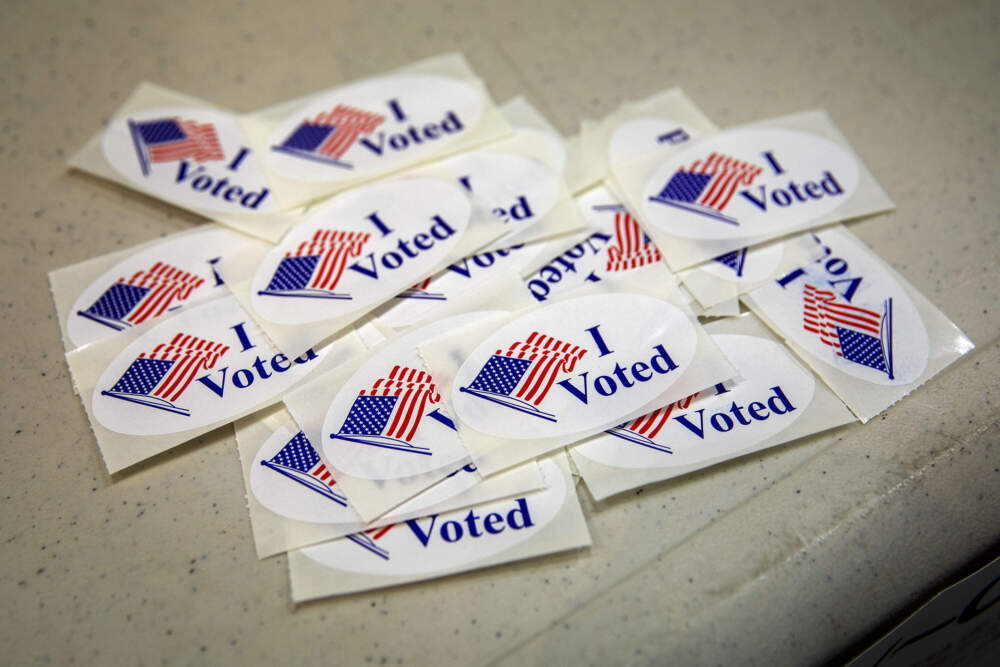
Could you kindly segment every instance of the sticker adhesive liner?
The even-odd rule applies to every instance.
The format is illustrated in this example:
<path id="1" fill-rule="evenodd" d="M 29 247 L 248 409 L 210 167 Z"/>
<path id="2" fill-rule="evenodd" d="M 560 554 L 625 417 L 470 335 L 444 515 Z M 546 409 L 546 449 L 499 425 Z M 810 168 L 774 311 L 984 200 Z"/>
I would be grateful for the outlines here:
<path id="1" fill-rule="evenodd" d="M 511 129 L 494 105 L 485 86 L 458 52 L 424 60 L 388 73 L 310 95 L 250 114 L 242 119 L 252 141 L 288 201 L 300 205 L 416 165 L 479 146 L 510 134 Z"/>
<path id="2" fill-rule="evenodd" d="M 296 602 L 425 580 L 587 546 L 591 541 L 565 455 L 559 454 L 538 462 L 546 486 L 545 490 L 419 519 L 414 519 L 291 552 L 288 556 L 292 600 Z"/>
<path id="3" fill-rule="evenodd" d="M 247 500 L 258 557 L 263 558 L 297 548 L 349 535 L 393 523 L 454 510 L 538 490 L 544 486 L 537 464 L 533 462 L 484 480 L 470 464 L 457 469 L 441 481 L 389 513 L 370 523 L 364 522 L 340 491 L 320 453 L 294 422 L 283 406 L 279 405 L 235 423 L 236 438 L 247 491 Z"/>
<path id="4" fill-rule="evenodd" d="M 735 372 L 676 292 L 675 282 L 663 265 L 653 264 L 614 280 L 607 280 L 580 288 L 566 297 L 507 316 L 503 321 L 470 328 L 420 346 L 420 353 L 438 383 L 463 442 L 484 476 L 542 455 L 705 388 L 733 378 Z"/>
<path id="5" fill-rule="evenodd" d="M 437 483 L 472 460 L 456 433 L 452 415 L 445 409 L 436 379 L 425 367 L 417 351 L 417 345 L 474 323 L 498 322 L 529 302 L 517 288 L 517 276 L 501 276 L 483 292 L 452 303 L 431 321 L 406 330 L 375 345 L 369 353 L 316 378 L 285 396 L 284 402 L 308 438 L 323 455 L 339 488 L 363 520 L 371 521 Z"/>
<path id="6" fill-rule="evenodd" d="M 273 178 L 254 149 L 239 116 L 198 99 L 148 83 L 142 83 L 116 113 L 107 128 L 92 137 L 83 148 L 68 161 L 70 166 L 121 184 L 242 231 L 270 241 L 278 240 L 296 218 L 283 211 L 291 206 L 276 190 Z"/>
<path id="7" fill-rule="evenodd" d="M 835 395 L 789 352 L 759 320 L 749 313 L 740 317 L 720 319 L 704 327 L 743 379 L 734 385 L 718 385 L 619 425 L 569 449 L 569 455 L 596 500 L 650 483 L 668 479 L 855 421 L 854 416 Z"/>
<path id="8" fill-rule="evenodd" d="M 812 111 L 759 122 L 700 138 L 657 160 L 639 159 L 612 163 L 614 178 L 629 205 L 662 251 L 668 265 L 677 271 L 740 249 L 830 223 L 891 210 L 894 205 L 824 111 Z"/>
<path id="9" fill-rule="evenodd" d="M 471 201 L 459 185 L 424 176 L 395 178 L 364 185 L 334 197 L 314 209 L 286 235 L 280 244 L 261 256 L 248 254 L 222 260 L 218 269 L 236 297 L 280 349 L 294 355 L 322 341 L 390 299 L 458 259 L 466 256 L 503 233 L 503 222 Z"/>
<path id="10" fill-rule="evenodd" d="M 280 400 L 281 394 L 313 372 L 338 365 L 365 352 L 365 346 L 353 332 L 321 349 L 310 350 L 294 358 L 275 350 L 234 298 L 229 295 L 192 306 L 160 322 L 144 324 L 118 335 L 92 343 L 67 354 L 67 362 L 109 472 L 114 473 Z"/>
<path id="11" fill-rule="evenodd" d="M 128 249 L 95 258 L 50 272 L 49 277 L 66 351 L 157 319 L 172 316 L 182 308 L 229 293 L 215 267 L 222 257 L 255 248 L 259 251 L 270 246 L 259 240 L 215 224 L 209 224 L 174 234 Z"/>
<path id="12" fill-rule="evenodd" d="M 811 235 L 821 251 L 821 258 L 795 269 L 742 297 L 751 310 L 785 339 L 786 343 L 833 389 L 863 423 L 890 407 L 975 346 L 949 319 L 847 229 L 839 225 Z"/>

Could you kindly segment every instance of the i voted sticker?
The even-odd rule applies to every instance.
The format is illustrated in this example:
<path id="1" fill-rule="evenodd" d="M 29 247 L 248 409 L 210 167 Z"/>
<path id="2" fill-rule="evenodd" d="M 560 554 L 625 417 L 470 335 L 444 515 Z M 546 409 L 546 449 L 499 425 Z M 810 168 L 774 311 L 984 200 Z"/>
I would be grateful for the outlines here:
<path id="1" fill-rule="evenodd" d="M 640 117 L 631 119 L 621 124 L 613 133 L 609 145 L 609 158 L 612 170 L 622 167 L 650 153 L 651 149 L 679 149 L 688 143 L 701 137 L 702 133 L 697 128 L 662 117 Z"/>
<path id="2" fill-rule="evenodd" d="M 275 210 L 277 205 L 262 168 L 243 130 L 233 116 L 210 109 L 186 107 L 143 110 L 111 122 L 102 137 L 103 154 L 114 169 L 136 185 L 166 199 L 192 208 L 234 214 L 250 214 Z"/>
<path id="3" fill-rule="evenodd" d="M 907 293 L 876 256 L 842 229 L 831 229 L 812 236 L 824 254 L 813 263 L 793 270 L 753 293 L 753 299 L 763 310 L 763 314 L 777 325 L 785 335 L 821 362 L 854 377 L 879 385 L 906 385 L 917 380 L 927 367 L 929 352 L 929 336 L 919 312 Z"/>
<path id="4" fill-rule="evenodd" d="M 465 134 L 478 123 L 485 107 L 483 95 L 471 85 L 449 77 L 426 75 L 400 75 L 369 80 L 337 89 L 319 97 L 287 117 L 270 136 L 267 160 L 270 167 L 286 178 L 313 182 L 346 180 L 394 170 L 428 158 Z"/>
<path id="5" fill-rule="evenodd" d="M 153 327 L 119 353 L 100 376 L 92 396 L 93 413 L 98 422 L 110 430 L 127 435 L 156 435 L 174 433 L 228 420 L 278 395 L 306 376 L 318 364 L 322 354 L 311 349 L 295 359 L 275 351 L 232 296 L 193 306 Z"/>
<path id="6" fill-rule="evenodd" d="M 482 342 L 460 367 L 455 379 L 451 402 L 463 423 L 481 432 L 505 438 L 520 439 L 557 436 L 586 431 L 638 409 L 668 388 L 686 369 L 695 355 L 697 340 L 695 327 L 679 308 L 649 296 L 621 293 L 585 296 L 558 302 L 528 313 L 506 325 Z"/>
<path id="7" fill-rule="evenodd" d="M 775 342 L 755 336 L 715 333 L 712 338 L 745 379 L 731 388 L 720 384 L 608 430 L 605 437 L 595 438 L 577 447 L 574 452 L 608 466 L 627 468 L 646 468 L 687 466 L 749 448 L 784 431 L 806 412 L 813 399 L 816 384 L 812 374 L 803 369 Z"/>
<path id="8" fill-rule="evenodd" d="M 354 524 L 362 521 L 357 513 L 349 507 L 348 501 L 318 451 L 303 432 L 284 427 L 274 432 L 261 446 L 254 459 L 249 476 L 251 488 L 255 498 L 269 510 L 286 518 L 313 523 L 336 524 Z M 426 507 L 448 499 L 471 488 L 481 480 L 472 465 L 457 469 L 446 481 L 418 497 Z"/>
<path id="9" fill-rule="evenodd" d="M 410 287 L 429 274 L 448 256 L 469 224 L 471 205 L 461 188 L 435 179 L 413 178 L 373 184 L 339 195 L 291 231 L 280 244 L 263 259 L 252 281 L 251 303 L 256 313 L 265 320 L 281 324 L 297 324 L 325 320 L 365 310 Z"/>
<path id="10" fill-rule="evenodd" d="M 721 255 L 697 267 L 698 270 L 703 270 L 715 277 L 731 282 L 740 283 L 752 283 L 764 280 L 775 272 L 778 268 L 784 255 L 784 244 L 776 243 L 742 248 Z"/>
<path id="11" fill-rule="evenodd" d="M 74 303 L 67 319 L 67 331 L 73 346 L 78 347 L 102 338 L 111 333 L 125 330 L 164 315 L 173 313 L 184 306 L 212 296 L 225 293 L 224 283 L 214 267 L 223 255 L 235 253 L 253 241 L 244 235 L 224 229 L 212 229 L 159 243 L 124 260 L 105 272 L 82 291 Z"/>
<path id="12" fill-rule="evenodd" d="M 452 418 L 442 410 L 441 398 L 435 379 L 425 371 L 416 347 L 419 343 L 495 316 L 498 312 L 473 312 L 450 317 L 411 331 L 381 348 L 350 377 L 330 405 L 324 421 L 324 453 L 339 471 L 356 478 L 380 480 L 410 477 L 456 465 L 469 457 L 459 439 Z"/>
<path id="13" fill-rule="evenodd" d="M 858 164 L 848 151 L 828 139 L 801 131 L 750 128 L 725 132 L 706 138 L 670 158 L 653 173 L 642 190 L 641 203 L 645 221 L 677 237 L 714 240 L 754 235 L 774 235 L 829 214 L 850 198 L 858 186 L 860 175 Z"/>
<path id="14" fill-rule="evenodd" d="M 405 576 L 465 568 L 503 553 L 541 533 L 559 514 L 565 504 L 573 500 L 567 480 L 554 462 L 548 460 L 538 463 L 547 486 L 544 491 L 479 505 L 472 509 L 455 511 L 389 525 L 302 550 L 302 554 L 320 564 L 331 568 L 364 574 Z"/>

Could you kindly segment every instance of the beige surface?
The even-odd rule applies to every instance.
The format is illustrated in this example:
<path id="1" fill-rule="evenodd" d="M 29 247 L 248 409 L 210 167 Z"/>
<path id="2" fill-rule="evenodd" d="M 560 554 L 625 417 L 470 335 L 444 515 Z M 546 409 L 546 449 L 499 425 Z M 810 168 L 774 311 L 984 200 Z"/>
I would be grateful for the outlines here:
<path id="1" fill-rule="evenodd" d="M 472 664 L 499 659 L 506 664 L 708 663 L 807 664 L 836 658 L 983 554 L 996 551 L 1000 529 L 998 278 L 998 80 L 1000 7 L 995 3 L 748 3 L 740 7 L 708 2 L 586 5 L 535 1 L 482 4 L 379 3 L 50 3 L 4 2 L 0 30 L 0 138 L 3 359 L 0 542 L 0 660 L 14 664 L 189 664 L 193 663 Z M 825 107 L 899 207 L 895 214 L 853 224 L 851 228 L 957 322 L 979 349 L 881 418 L 596 505 L 584 497 L 595 544 L 590 550 L 382 592 L 291 607 L 285 559 L 255 560 L 231 429 L 224 429 L 112 480 L 106 476 L 83 412 L 71 389 L 45 279 L 48 270 L 190 226 L 195 217 L 106 183 L 64 171 L 63 162 L 144 78 L 241 110 L 250 110 L 450 49 L 463 50 L 499 102 L 522 93 L 566 133 L 583 117 L 608 113 L 619 101 L 678 84 L 721 126 L 818 107 Z"/>

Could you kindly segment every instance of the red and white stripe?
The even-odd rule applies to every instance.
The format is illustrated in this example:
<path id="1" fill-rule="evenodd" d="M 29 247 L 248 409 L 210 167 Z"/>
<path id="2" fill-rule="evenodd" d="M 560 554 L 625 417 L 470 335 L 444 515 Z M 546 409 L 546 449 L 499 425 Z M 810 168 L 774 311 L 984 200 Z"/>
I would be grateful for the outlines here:
<path id="1" fill-rule="evenodd" d="M 157 262 L 147 270 L 137 271 L 130 279 L 120 278 L 118 282 L 134 286 L 149 288 L 150 290 L 124 320 L 133 324 L 138 324 L 150 318 L 159 316 L 178 301 L 186 300 L 194 290 L 204 284 L 204 279 L 196 275 L 161 262 Z"/>
<path id="2" fill-rule="evenodd" d="M 215 127 L 210 123 L 200 124 L 194 121 L 186 120 L 175 117 L 174 119 L 187 137 L 182 140 L 170 143 L 154 145 L 149 147 L 150 162 L 169 162 L 189 158 L 199 162 L 223 160 L 225 157 Z"/>
<path id="3" fill-rule="evenodd" d="M 505 356 L 520 359 L 527 359 L 532 362 L 529 371 L 522 380 L 515 396 L 529 402 L 539 405 L 553 385 L 557 376 L 561 373 L 572 372 L 576 364 L 586 353 L 586 349 L 533 331 L 524 342 L 514 342 L 508 349 Z M 498 355 L 503 353 L 498 349 Z"/>
<path id="4" fill-rule="evenodd" d="M 837 331 L 838 325 L 870 334 L 877 337 L 881 334 L 882 313 L 844 303 L 837 303 L 837 295 L 834 291 L 820 289 L 807 283 L 804 287 L 803 302 L 803 326 L 805 330 L 818 335 L 823 343 L 835 349 L 838 356 L 842 356 Z"/>
<path id="5" fill-rule="evenodd" d="M 700 391 L 692 395 L 669 404 L 668 405 L 639 417 L 627 424 L 625 428 L 634 432 L 650 440 L 654 439 L 666 423 L 674 410 L 686 410 L 690 405 L 693 399 L 698 396 Z"/>
<path id="6" fill-rule="evenodd" d="M 310 241 L 302 242 L 296 250 L 286 253 L 286 257 L 295 257 L 319 255 L 323 256 L 314 272 L 309 286 L 317 289 L 334 290 L 349 260 L 360 255 L 364 245 L 370 238 L 370 234 L 358 231 L 324 230 L 316 230 Z"/>
<path id="7" fill-rule="evenodd" d="M 320 462 L 308 473 L 321 482 L 325 483 L 329 487 L 335 487 L 336 482 L 326 465 L 321 459 Z"/>
<path id="8" fill-rule="evenodd" d="M 369 395 L 394 396 L 398 397 L 392 418 L 385 435 L 389 437 L 409 442 L 413 437 L 422 419 L 426 404 L 436 404 L 442 399 L 437 391 L 432 377 L 426 372 L 403 366 L 395 365 L 386 378 L 379 378 L 375 380 Z M 364 396 L 365 391 L 359 393 Z"/>
<path id="9" fill-rule="evenodd" d="M 211 370 L 222 355 L 228 351 L 230 346 L 185 334 L 177 333 L 169 344 L 158 344 L 147 358 L 161 360 L 174 361 L 173 365 L 151 394 L 172 403 L 178 399 L 194 379 L 197 374 L 204 370 Z M 146 353 L 140 353 L 139 358 L 146 357 Z"/>
<path id="10" fill-rule="evenodd" d="M 656 246 L 649 242 L 638 223 L 629 213 L 619 212 L 615 214 L 615 244 L 608 247 L 607 271 L 623 271 L 640 267 L 649 264 L 661 261 L 661 255 Z"/>
<path id="11" fill-rule="evenodd" d="M 713 151 L 706 159 L 696 161 L 688 167 L 679 169 L 688 173 L 703 174 L 709 174 L 714 177 L 699 199 L 697 203 L 721 211 L 727 205 L 734 194 L 737 187 L 751 185 L 756 177 L 763 173 L 763 168 Z"/>
<path id="12" fill-rule="evenodd" d="M 368 134 L 374 131 L 385 119 L 383 115 L 340 104 L 332 110 L 318 114 L 311 123 L 322 126 L 333 126 L 333 130 L 322 146 L 317 149 L 319 153 L 339 159 L 353 144 L 361 134 Z"/>

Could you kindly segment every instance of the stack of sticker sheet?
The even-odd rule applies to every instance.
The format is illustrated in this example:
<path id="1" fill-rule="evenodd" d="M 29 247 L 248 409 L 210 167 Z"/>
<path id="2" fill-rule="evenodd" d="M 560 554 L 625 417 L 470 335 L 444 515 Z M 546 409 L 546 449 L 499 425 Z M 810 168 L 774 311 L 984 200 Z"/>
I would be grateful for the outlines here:
<path id="1" fill-rule="evenodd" d="M 599 499 L 880 414 L 973 347 L 958 327 L 840 223 L 889 211 L 894 205 L 825 112 L 808 110 L 721 131 L 679 89 L 627 104 L 566 140 L 524 99 L 497 105 L 462 56 L 453 53 L 245 115 L 154 85 L 142 84 L 69 164 L 204 216 L 211 223 L 53 272 L 50 280 L 74 383 L 109 472 L 116 473 L 216 428 L 234 426 L 255 543 L 260 558 L 287 552 L 294 601 L 417 581 L 586 546 L 591 542 L 577 493 Z"/>

